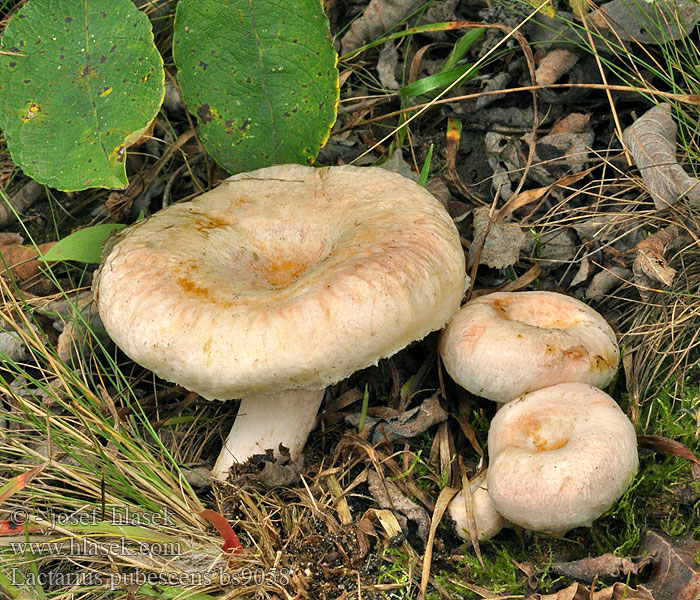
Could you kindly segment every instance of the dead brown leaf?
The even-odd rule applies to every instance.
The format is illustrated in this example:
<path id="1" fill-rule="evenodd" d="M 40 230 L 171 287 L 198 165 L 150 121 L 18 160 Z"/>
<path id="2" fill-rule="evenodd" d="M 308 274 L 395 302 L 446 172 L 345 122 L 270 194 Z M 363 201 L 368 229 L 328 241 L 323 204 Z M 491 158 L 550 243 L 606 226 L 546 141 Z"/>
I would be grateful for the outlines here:
<path id="1" fill-rule="evenodd" d="M 628 574 L 637 575 L 645 567 L 653 562 L 653 557 L 648 555 L 644 557 L 619 557 L 607 553 L 600 556 L 562 563 L 554 563 L 551 568 L 554 572 L 579 581 L 586 582 L 597 580 L 607 580 L 624 579 Z"/>
<path id="2" fill-rule="evenodd" d="M 38 254 L 36 248 L 23 246 L 15 243 L 0 246 L 0 252 L 4 265 L 2 265 L 4 272 L 4 266 L 6 266 L 12 276 L 20 285 L 37 276 L 41 273 L 41 267 L 46 266 L 37 259 Z M 43 244 L 38 246 L 40 252 L 45 253 L 55 242 Z"/>
<path id="3" fill-rule="evenodd" d="M 576 583 L 554 594 L 543 595 L 537 594 L 530 596 L 530 600 L 656 600 L 649 591 L 641 587 L 635 589 L 627 586 L 621 583 L 616 583 L 612 586 L 598 591 L 593 592 L 580 584 Z"/>
<path id="4" fill-rule="evenodd" d="M 670 537 L 659 531 L 653 530 L 648 530 L 641 539 L 641 549 L 654 557 L 654 565 L 651 577 L 645 585 L 654 595 L 655 600 L 698 600 L 700 596 L 700 577 L 698 573 L 697 555 L 700 550 L 700 544 L 690 536 L 676 537 Z"/>
<path id="5" fill-rule="evenodd" d="M 677 202 L 680 198 L 687 197 L 693 206 L 700 207 L 700 181 L 688 175 L 678 163 L 676 157 L 676 125 L 672 117 L 669 103 L 663 103 L 649 110 L 624 131 L 623 138 L 642 176 L 657 209 L 662 209 Z"/>
<path id="6" fill-rule="evenodd" d="M 639 435 L 637 438 L 639 446 L 651 449 L 655 451 L 679 457 L 689 461 L 694 480 L 700 482 L 700 460 L 683 443 L 660 436 L 652 435 Z"/>
<path id="7" fill-rule="evenodd" d="M 554 83 L 565 74 L 568 73 L 579 60 L 579 56 L 570 50 L 563 48 L 556 48 L 551 50 L 544 56 L 540 60 L 536 72 L 536 82 L 539 86 L 546 87 Z"/>
<path id="8" fill-rule="evenodd" d="M 470 264 L 475 260 L 477 248 L 481 247 L 481 252 L 478 258 L 479 264 L 484 264 L 492 268 L 504 268 L 512 265 L 519 260 L 521 250 L 527 245 L 527 237 L 519 225 L 501 222 L 491 222 L 489 215 L 490 209 L 486 207 L 479 207 L 473 211 L 474 220 L 473 225 L 473 241 L 470 248 Z"/>
<path id="9" fill-rule="evenodd" d="M 400 522 L 403 521 L 402 528 L 404 532 L 408 531 L 405 526 L 407 518 L 417 524 L 416 534 L 423 542 L 427 542 L 430 526 L 430 516 L 425 509 L 405 496 L 393 482 L 380 476 L 375 470 L 369 470 L 368 477 L 369 492 L 381 508 L 391 510 Z"/>
<path id="10" fill-rule="evenodd" d="M 587 18 L 590 24 L 602 34 L 610 32 L 610 40 L 636 41 L 643 44 L 656 44 L 662 39 L 679 40 L 685 38 L 695 26 L 700 18 L 700 8 L 695 0 L 657 0 L 653 2 L 632 2 L 628 0 L 612 0 L 591 13 Z"/>
<path id="11" fill-rule="evenodd" d="M 580 113 L 572 113 L 555 122 L 550 131 L 550 134 L 561 133 L 580 133 L 590 130 L 590 114 Z"/>
<path id="12" fill-rule="evenodd" d="M 504 218 L 516 210 L 526 205 L 539 200 L 543 200 L 553 189 L 559 186 L 568 186 L 578 181 L 590 173 L 593 167 L 582 172 L 564 176 L 547 186 L 523 191 L 515 196 L 512 196 L 496 214 L 495 220 L 498 221 Z"/>
<path id="13" fill-rule="evenodd" d="M 636 283 L 644 287 L 648 287 L 650 283 L 659 282 L 666 286 L 670 286 L 676 273 L 675 269 L 671 268 L 664 257 L 664 253 L 667 247 L 678 239 L 680 235 L 680 230 L 676 225 L 672 225 L 641 241 L 636 246 L 636 257 L 633 264 L 633 271 Z"/>
<path id="14" fill-rule="evenodd" d="M 447 414 L 440 404 L 436 394 L 421 402 L 421 405 L 391 417 L 382 419 L 367 416 L 365 420 L 365 427 L 369 427 L 374 430 L 371 439 L 373 444 L 404 438 L 410 438 L 419 435 L 434 425 L 447 420 Z M 346 422 L 356 427 L 359 426 L 360 414 L 353 414 L 344 418 Z"/>
<path id="15" fill-rule="evenodd" d="M 379 80 L 383 87 L 389 90 L 398 90 L 401 86 L 396 77 L 396 72 L 399 56 L 394 42 L 388 42 L 381 48 L 376 67 Z"/>
<path id="16" fill-rule="evenodd" d="M 377 38 L 386 32 L 391 30 L 395 25 L 406 17 L 424 2 L 421 0 L 371 0 L 361 16 L 353 22 L 341 40 L 342 53 L 346 54 L 355 50 L 367 43 Z"/>

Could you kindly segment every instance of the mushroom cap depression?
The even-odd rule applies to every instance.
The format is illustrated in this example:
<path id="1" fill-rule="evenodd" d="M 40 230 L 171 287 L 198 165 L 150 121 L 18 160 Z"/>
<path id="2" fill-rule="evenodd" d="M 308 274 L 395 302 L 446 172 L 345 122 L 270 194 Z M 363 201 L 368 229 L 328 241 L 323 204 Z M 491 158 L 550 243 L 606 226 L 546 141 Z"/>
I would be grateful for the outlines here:
<path id="1" fill-rule="evenodd" d="M 440 328 L 455 315 L 466 286 L 464 257 L 457 230 L 444 208 L 431 194 L 411 180 L 379 168 L 331 167 L 318 169 L 297 165 L 282 165 L 236 175 L 196 199 L 171 206 L 126 230 L 105 253 L 93 286 L 99 311 L 107 332 L 128 356 L 168 381 L 173 381 L 210 399 L 225 399 L 297 389 L 319 389 L 338 381 Z"/>
<path id="2" fill-rule="evenodd" d="M 474 394 L 499 402 L 509 402 L 522 394 L 555 384 L 574 381 L 604 387 L 612 380 L 619 361 L 619 350 L 614 332 L 601 315 L 584 303 L 565 295 L 552 292 L 535 291 L 531 292 L 493 293 L 467 302 L 440 335 L 440 351 L 446 370 L 457 383 Z"/>
<path id="3" fill-rule="evenodd" d="M 588 526 L 611 506 L 625 491 L 635 476 L 638 466 L 637 443 L 634 427 L 613 399 L 604 392 L 590 385 L 578 383 L 564 383 L 532 392 L 504 405 L 495 415 L 488 434 L 489 463 L 487 482 L 489 495 L 499 513 L 506 519 L 527 529 L 562 533 L 579 526 Z"/>

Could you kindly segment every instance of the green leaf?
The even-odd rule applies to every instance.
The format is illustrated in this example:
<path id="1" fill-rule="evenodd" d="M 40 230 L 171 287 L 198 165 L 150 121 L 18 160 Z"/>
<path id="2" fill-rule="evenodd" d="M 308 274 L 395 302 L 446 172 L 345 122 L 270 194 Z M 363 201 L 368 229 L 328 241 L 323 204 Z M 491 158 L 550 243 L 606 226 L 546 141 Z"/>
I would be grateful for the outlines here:
<path id="1" fill-rule="evenodd" d="M 44 254 L 38 259 L 46 262 L 65 261 L 76 261 L 86 263 L 99 263 L 103 245 L 112 232 L 123 229 L 127 225 L 121 224 L 100 224 L 81 229 L 67 236 L 55 244 Z"/>
<path id="2" fill-rule="evenodd" d="M 0 54 L 0 127 L 4 132 L 13 160 L 29 175 L 41 183 L 66 191 L 98 187 L 124 187 L 128 184 L 125 168 L 125 148 L 145 131 L 160 107 L 164 92 L 164 75 L 162 59 L 155 47 L 149 20 L 130 0 L 29 0 L 14 16 L 8 24 L 0 44 L 0 49 L 14 54 Z"/>
<path id="3" fill-rule="evenodd" d="M 457 41 L 445 62 L 441 70 L 442 71 L 448 71 L 455 67 L 458 63 L 485 32 L 486 28 L 475 28 L 470 30 L 466 33 Z"/>
<path id="4" fill-rule="evenodd" d="M 329 38 L 329 23 L 318 0 L 296 0 L 292 2 L 277 2 L 270 0 L 180 0 L 177 5 L 174 29 L 173 53 L 183 98 L 189 110 L 197 116 L 202 141 L 209 154 L 224 168 L 235 173 L 279 163 L 310 163 L 327 138 L 335 118 L 339 91 L 338 87 L 337 56 Z"/>
<path id="5" fill-rule="evenodd" d="M 434 147 L 433 143 L 431 143 L 424 163 L 417 183 L 423 187 L 427 184 L 432 156 Z"/>
<path id="6" fill-rule="evenodd" d="M 412 98 L 449 86 L 457 80 L 463 83 L 473 78 L 478 75 L 478 71 L 474 65 L 465 65 L 441 72 L 435 74 L 413 82 L 407 85 L 400 90 L 400 95 L 403 101 L 405 102 Z"/>

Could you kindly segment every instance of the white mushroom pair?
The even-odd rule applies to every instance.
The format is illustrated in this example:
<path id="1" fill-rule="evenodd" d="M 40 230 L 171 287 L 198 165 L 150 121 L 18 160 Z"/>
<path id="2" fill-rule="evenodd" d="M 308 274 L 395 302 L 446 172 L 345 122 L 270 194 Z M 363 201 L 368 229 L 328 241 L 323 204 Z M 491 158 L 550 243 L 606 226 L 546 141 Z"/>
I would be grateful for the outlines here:
<path id="1" fill-rule="evenodd" d="M 466 286 L 464 256 L 457 230 L 444 208 L 423 188 L 399 175 L 377 168 L 338 167 L 315 169 L 298 165 L 283 165 L 237 175 L 192 201 L 174 205 L 124 231 L 106 251 L 93 285 L 99 312 L 108 333 L 126 354 L 164 379 L 176 382 L 208 399 L 242 398 L 239 413 L 213 470 L 213 477 L 224 481 L 232 464 L 284 445 L 295 459 L 301 451 L 313 426 L 326 387 L 443 327 L 456 314 Z"/>
<path id="2" fill-rule="evenodd" d="M 440 351 L 445 367 L 454 380 L 472 393 L 504 404 L 491 422 L 488 438 L 489 469 L 471 484 L 473 511 L 480 540 L 493 536 L 509 521 L 528 529 L 561 533 L 579 526 L 588 526 L 621 496 L 637 473 L 638 463 L 635 429 L 614 400 L 598 388 L 610 384 L 619 362 L 619 350 L 614 333 L 603 317 L 582 302 L 564 295 L 548 292 L 493 293 L 467 303 L 441 334 Z M 449 509 L 460 536 L 468 540 L 464 491 L 452 500 Z"/>

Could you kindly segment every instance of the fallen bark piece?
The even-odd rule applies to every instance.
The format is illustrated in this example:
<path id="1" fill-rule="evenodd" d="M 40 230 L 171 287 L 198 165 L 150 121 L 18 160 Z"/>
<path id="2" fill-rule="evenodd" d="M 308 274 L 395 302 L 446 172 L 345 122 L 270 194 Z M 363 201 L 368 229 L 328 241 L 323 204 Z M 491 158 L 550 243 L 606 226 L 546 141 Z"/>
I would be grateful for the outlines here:
<path id="1" fill-rule="evenodd" d="M 647 187 L 657 209 L 661 210 L 675 203 L 686 196 L 693 207 L 700 207 L 700 180 L 688 175 L 678 163 L 676 157 L 676 137 L 677 127 L 672 117 L 669 103 L 663 103 L 649 110 L 623 132 L 623 141 L 627 145 Z"/>
<path id="2" fill-rule="evenodd" d="M 617 557 L 610 553 L 607 553 L 597 557 L 591 557 L 574 561 L 553 564 L 551 568 L 554 572 L 579 581 L 588 582 L 598 579 L 611 580 L 625 578 L 628 574 L 636 575 L 647 566 L 653 562 L 653 557 L 648 555 L 643 557 Z"/>

